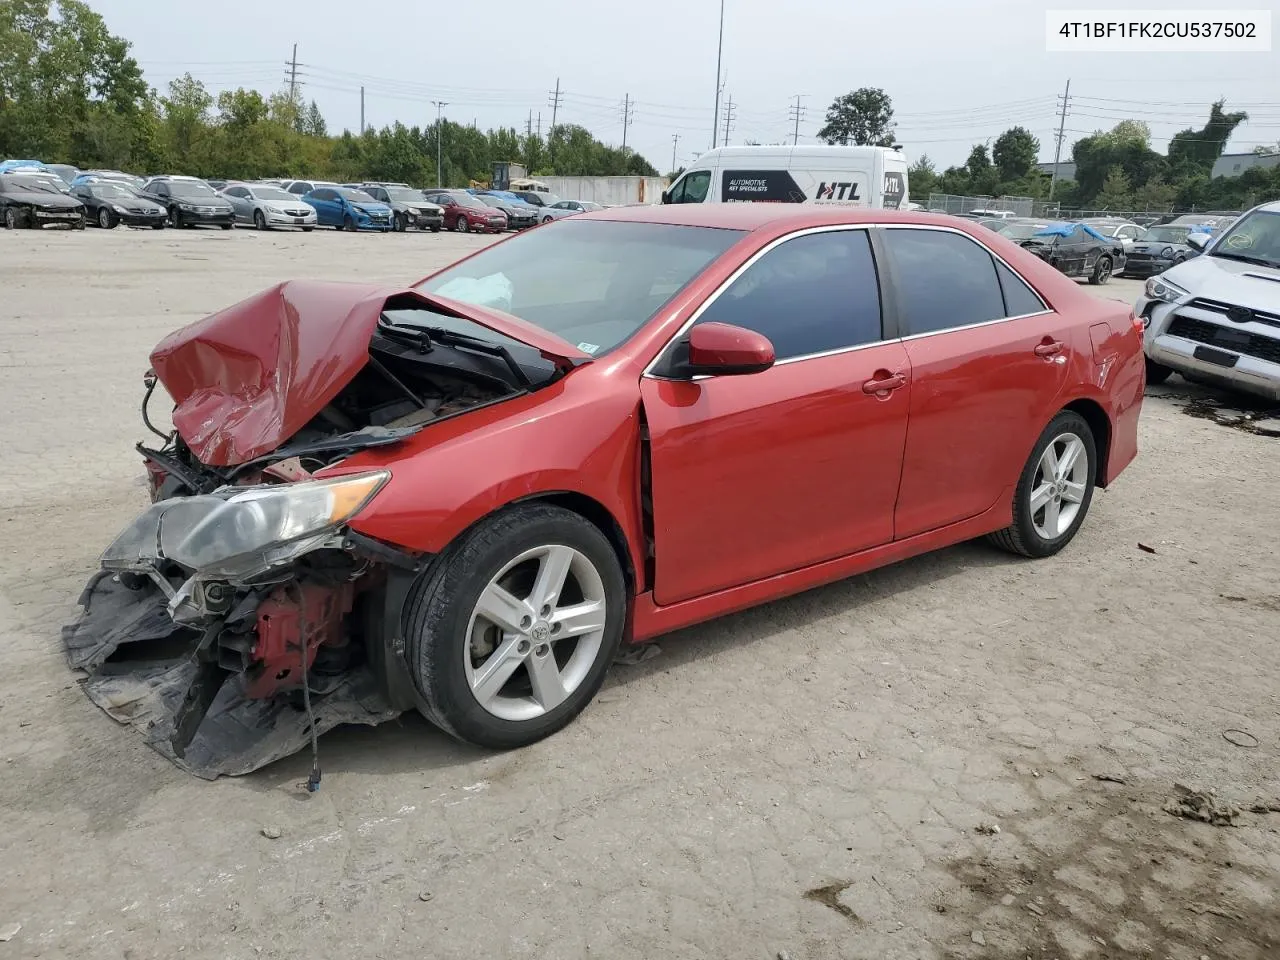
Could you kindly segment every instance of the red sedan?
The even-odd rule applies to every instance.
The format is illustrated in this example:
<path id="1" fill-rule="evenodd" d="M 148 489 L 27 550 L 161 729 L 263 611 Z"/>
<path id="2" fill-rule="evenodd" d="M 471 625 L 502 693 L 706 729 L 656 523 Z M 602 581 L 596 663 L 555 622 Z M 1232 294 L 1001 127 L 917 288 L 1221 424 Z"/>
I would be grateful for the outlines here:
<path id="1" fill-rule="evenodd" d="M 414 707 L 455 737 L 496 749 L 528 744 L 565 726 L 594 696 L 620 646 L 979 536 L 1023 557 L 1050 557 L 1072 541 L 1098 487 L 1110 484 L 1133 459 L 1144 380 L 1141 326 L 1125 304 L 1090 297 L 1051 267 L 1004 239 L 960 220 L 930 215 L 762 204 L 617 208 L 570 218 L 491 246 L 405 290 L 309 281 L 285 283 L 173 334 L 152 352 L 153 373 L 174 400 L 173 431 L 143 453 L 155 501 L 108 549 L 66 639 L 71 664 L 89 671 L 88 693 L 115 716 L 146 727 L 155 746 L 198 774 L 242 773 L 292 751 L 337 722 L 375 723 Z M 157 668 L 152 642 L 183 643 L 193 655 Z"/>

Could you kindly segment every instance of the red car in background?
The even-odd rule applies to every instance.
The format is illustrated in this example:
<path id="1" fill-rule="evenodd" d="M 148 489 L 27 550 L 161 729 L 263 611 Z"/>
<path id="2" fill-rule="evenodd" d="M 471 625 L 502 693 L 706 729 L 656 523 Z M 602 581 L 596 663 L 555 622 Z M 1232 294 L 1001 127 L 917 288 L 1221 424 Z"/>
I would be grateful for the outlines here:
<path id="1" fill-rule="evenodd" d="M 413 707 L 456 737 L 495 749 L 525 745 L 564 727 L 593 697 L 620 646 L 979 536 L 1023 557 L 1052 557 L 1076 536 L 1097 487 L 1109 485 L 1134 458 L 1144 379 L 1141 327 L 1125 304 L 1093 298 L 1040 259 L 978 226 L 945 216 L 809 206 L 737 204 L 618 208 L 569 218 L 488 247 L 407 289 L 315 282 L 285 283 L 175 333 L 152 352 L 153 374 L 174 399 L 173 430 L 159 447 L 141 446 L 155 501 L 108 549 L 66 639 L 70 663 L 91 672 L 85 690 L 112 715 L 144 727 L 155 746 L 201 776 L 245 772 L 296 749 L 338 722 L 376 723 Z M 193 655 L 163 670 L 142 655 L 153 642 L 179 640 Z"/>
<path id="2" fill-rule="evenodd" d="M 426 200 L 443 207 L 443 224 L 445 228 L 459 232 L 502 233 L 508 229 L 508 219 L 502 211 L 484 203 L 465 190 L 425 190 Z"/>

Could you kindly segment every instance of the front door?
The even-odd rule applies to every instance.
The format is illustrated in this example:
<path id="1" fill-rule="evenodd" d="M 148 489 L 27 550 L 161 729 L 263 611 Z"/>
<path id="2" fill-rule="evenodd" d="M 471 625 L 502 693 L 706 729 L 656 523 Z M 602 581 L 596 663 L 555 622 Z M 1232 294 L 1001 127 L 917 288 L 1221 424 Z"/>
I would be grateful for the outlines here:
<path id="1" fill-rule="evenodd" d="M 666 605 L 793 570 L 891 541 L 911 385 L 906 351 L 900 340 L 884 340 L 876 266 L 866 229 L 843 229 L 802 234 L 772 246 L 704 304 L 695 322 L 730 323 L 763 333 L 775 346 L 776 364 L 764 373 L 680 380 L 664 378 L 662 360 L 642 379 L 641 390 L 649 433 L 652 504 L 655 533 L 655 602 Z"/>
<path id="2" fill-rule="evenodd" d="M 895 537 L 902 539 L 976 516 L 993 507 L 1015 482 L 1039 434 L 1052 416 L 1069 367 L 1072 338 L 1068 321 L 1049 310 L 1032 288 L 977 242 L 957 230 L 886 227 L 883 234 L 893 272 L 899 321 L 912 371 L 909 423 L 895 518 Z"/>

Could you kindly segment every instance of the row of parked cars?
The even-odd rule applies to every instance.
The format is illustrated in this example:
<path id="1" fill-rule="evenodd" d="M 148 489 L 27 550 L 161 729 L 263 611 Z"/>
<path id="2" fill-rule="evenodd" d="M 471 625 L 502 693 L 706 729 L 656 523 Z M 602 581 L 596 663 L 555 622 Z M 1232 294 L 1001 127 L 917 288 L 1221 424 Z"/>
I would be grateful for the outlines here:
<path id="1" fill-rule="evenodd" d="M 81 230 L 87 223 L 109 229 L 121 224 L 158 229 L 207 225 L 229 230 L 240 223 L 261 229 L 296 228 L 307 232 L 318 226 L 353 231 L 403 232 L 410 230 L 496 233 L 523 229 L 600 207 L 592 202 L 564 200 L 545 192 L 414 188 L 405 183 L 372 182 L 352 183 L 306 180 L 225 181 L 173 175 L 144 178 L 116 170 L 81 171 L 64 165 L 48 165 L 35 161 L 6 161 L 0 164 L 0 206 L 5 226 L 12 229 L 60 224 Z"/>
<path id="2" fill-rule="evenodd" d="M 1106 283 L 1114 275 L 1146 279 L 1198 255 L 1213 234 L 1234 221 L 1235 215 L 1188 214 L 1174 218 L 1167 223 L 1144 225 L 1119 217 L 1063 221 L 1018 217 L 1002 211 L 973 211 L 963 216 L 1026 247 L 1068 276 L 1083 277 L 1096 284 Z"/>

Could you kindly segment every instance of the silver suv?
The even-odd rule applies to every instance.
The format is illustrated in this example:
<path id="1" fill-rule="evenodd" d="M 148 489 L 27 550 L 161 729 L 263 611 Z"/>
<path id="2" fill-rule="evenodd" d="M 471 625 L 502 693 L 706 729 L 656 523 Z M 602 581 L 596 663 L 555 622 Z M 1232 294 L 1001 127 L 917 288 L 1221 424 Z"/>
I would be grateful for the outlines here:
<path id="1" fill-rule="evenodd" d="M 1187 242 L 1204 253 L 1149 279 L 1134 308 L 1144 323 L 1148 383 L 1161 383 L 1175 370 L 1190 379 L 1207 381 L 1280 401 L 1280 202 L 1270 202 L 1250 210 L 1216 236 L 1190 235 Z"/>

